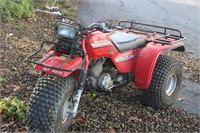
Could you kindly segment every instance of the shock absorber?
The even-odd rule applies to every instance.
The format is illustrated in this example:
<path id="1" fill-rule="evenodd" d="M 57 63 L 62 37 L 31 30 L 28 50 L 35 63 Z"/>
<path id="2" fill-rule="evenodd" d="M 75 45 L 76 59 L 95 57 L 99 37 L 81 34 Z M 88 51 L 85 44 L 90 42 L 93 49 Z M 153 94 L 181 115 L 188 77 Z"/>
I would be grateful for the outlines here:
<path id="1" fill-rule="evenodd" d="M 78 107 L 82 93 L 84 89 L 84 84 L 87 76 L 87 72 L 85 68 L 84 70 L 81 71 L 79 82 L 76 94 L 74 95 L 73 102 L 73 106 L 70 108 L 69 113 L 70 114 L 74 117 L 75 117 L 77 113 Z"/>

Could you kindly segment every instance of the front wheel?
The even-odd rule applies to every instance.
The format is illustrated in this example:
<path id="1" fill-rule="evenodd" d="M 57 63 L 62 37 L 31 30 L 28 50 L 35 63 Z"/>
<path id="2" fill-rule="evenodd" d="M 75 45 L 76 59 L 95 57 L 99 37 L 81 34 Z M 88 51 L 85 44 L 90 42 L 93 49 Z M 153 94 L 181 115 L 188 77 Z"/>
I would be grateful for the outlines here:
<path id="1" fill-rule="evenodd" d="M 72 116 L 70 116 L 67 112 L 68 108 L 72 105 L 72 99 L 75 89 L 75 83 L 76 83 L 73 77 L 69 76 L 65 78 L 58 77 L 51 75 L 43 75 L 39 80 L 35 87 L 30 99 L 29 108 L 28 112 L 27 113 L 27 126 L 29 131 L 32 132 L 62 132 L 66 131 L 69 127 L 72 121 Z"/>
<path id="2" fill-rule="evenodd" d="M 182 80 L 182 67 L 180 63 L 176 60 L 172 58 L 165 55 L 160 55 L 155 66 L 152 78 L 149 88 L 146 90 L 142 90 L 142 98 L 143 96 L 142 102 L 147 105 L 157 108 L 159 108 L 163 109 L 168 107 L 173 104 L 178 96 L 179 92 L 181 88 Z"/>

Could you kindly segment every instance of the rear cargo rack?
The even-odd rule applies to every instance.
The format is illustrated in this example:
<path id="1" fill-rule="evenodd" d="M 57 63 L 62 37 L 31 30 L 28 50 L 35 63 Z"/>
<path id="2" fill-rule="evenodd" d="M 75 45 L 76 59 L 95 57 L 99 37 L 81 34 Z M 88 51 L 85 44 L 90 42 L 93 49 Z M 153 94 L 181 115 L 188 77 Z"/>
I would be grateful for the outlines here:
<path id="1" fill-rule="evenodd" d="M 72 59 L 70 55 L 69 58 L 65 58 L 67 59 L 63 61 L 56 66 L 50 66 L 43 64 L 43 63 L 51 57 L 57 52 L 55 48 L 45 54 L 45 56 L 41 56 L 39 56 L 39 54 L 41 55 L 42 53 L 43 48 L 44 44 L 49 45 L 56 45 L 59 43 L 56 43 L 48 41 L 44 41 L 40 46 L 41 47 L 25 59 L 25 61 L 35 64 L 43 66 L 49 68 L 60 70 L 68 72 L 72 72 L 79 68 L 85 61 L 86 56 L 84 51 L 82 49 L 66 46 L 64 47 L 66 47 L 77 50 L 77 51 L 81 52 L 82 58 L 83 60 L 79 63 L 81 64 L 79 64 L 73 69 L 72 70 L 61 68 L 63 64 L 71 58 Z"/>
<path id="2" fill-rule="evenodd" d="M 127 32 L 131 32 L 139 34 L 147 35 L 146 41 L 148 42 L 152 42 L 161 44 L 165 45 L 169 45 L 185 40 L 185 37 L 183 37 L 181 31 L 176 29 L 160 26 L 153 25 L 141 23 L 130 21 L 125 21 L 123 20 L 118 22 L 118 26 L 119 26 L 125 29 L 125 28 L 130 30 Z M 154 36 L 156 36 L 155 35 L 157 36 L 152 39 L 150 38 Z"/>

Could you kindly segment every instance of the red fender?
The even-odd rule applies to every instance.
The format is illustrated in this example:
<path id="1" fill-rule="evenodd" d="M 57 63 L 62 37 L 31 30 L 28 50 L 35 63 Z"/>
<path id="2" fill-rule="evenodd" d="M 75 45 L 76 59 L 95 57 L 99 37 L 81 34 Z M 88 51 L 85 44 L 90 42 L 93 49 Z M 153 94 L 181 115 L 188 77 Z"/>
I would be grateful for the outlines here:
<path id="1" fill-rule="evenodd" d="M 151 80 L 152 76 L 157 60 L 159 56 L 163 51 L 174 50 L 175 50 L 180 47 L 181 48 L 183 47 L 183 43 L 181 42 L 176 44 L 170 45 L 164 45 L 152 43 L 147 44 L 140 52 L 137 59 L 135 68 L 134 77 L 134 82 L 136 87 L 143 89 L 147 89 L 149 87 Z"/>
<path id="2" fill-rule="evenodd" d="M 52 67 L 56 67 L 63 62 L 66 62 L 62 64 L 61 69 L 65 69 L 72 70 L 76 67 L 81 63 L 82 59 L 81 57 L 75 57 L 74 59 L 70 60 L 66 60 L 65 58 L 54 56 L 51 57 L 44 62 L 43 65 L 38 65 L 38 64 L 34 66 L 34 69 L 40 71 L 54 75 L 62 77 L 65 77 L 72 73 L 73 72 L 68 72 L 54 68 L 50 68 Z M 42 66 L 45 65 L 47 66 Z M 45 67 L 48 66 L 50 67 Z"/>

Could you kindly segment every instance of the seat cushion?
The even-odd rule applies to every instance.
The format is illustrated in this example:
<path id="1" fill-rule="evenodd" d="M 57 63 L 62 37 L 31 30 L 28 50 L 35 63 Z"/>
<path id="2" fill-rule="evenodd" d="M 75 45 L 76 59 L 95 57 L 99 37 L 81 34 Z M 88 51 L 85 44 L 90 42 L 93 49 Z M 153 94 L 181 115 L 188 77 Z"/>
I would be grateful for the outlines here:
<path id="1" fill-rule="evenodd" d="M 120 53 L 121 52 L 122 52 L 137 48 L 142 47 L 143 47 L 147 44 L 145 40 L 143 40 L 145 39 L 141 37 L 133 34 L 129 34 L 124 32 L 116 32 L 111 35 L 109 37 L 114 44 Z"/>

